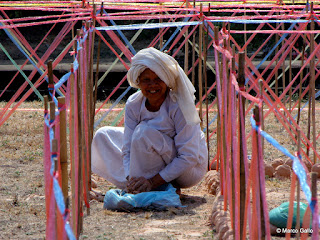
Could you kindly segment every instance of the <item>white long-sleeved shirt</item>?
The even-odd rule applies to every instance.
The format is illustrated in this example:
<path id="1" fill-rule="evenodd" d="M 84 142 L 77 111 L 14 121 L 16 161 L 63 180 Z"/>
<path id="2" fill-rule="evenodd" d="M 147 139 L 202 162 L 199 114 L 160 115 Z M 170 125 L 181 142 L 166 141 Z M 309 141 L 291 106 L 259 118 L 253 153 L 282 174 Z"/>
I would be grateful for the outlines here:
<path id="1" fill-rule="evenodd" d="M 173 102 L 169 94 L 168 95 L 157 112 L 149 112 L 145 106 L 146 99 L 140 91 L 129 97 L 126 104 L 125 119 L 124 141 L 122 151 L 124 168 L 126 176 L 129 176 L 130 160 L 130 151 L 133 132 L 139 123 L 143 122 L 174 140 L 175 146 L 177 153 L 175 158 L 164 167 L 159 173 L 162 178 L 167 182 L 169 182 L 177 178 L 185 171 L 199 164 L 207 164 L 207 158 L 206 143 L 204 135 L 200 128 L 200 124 L 187 125 L 183 115 L 177 103 Z"/>

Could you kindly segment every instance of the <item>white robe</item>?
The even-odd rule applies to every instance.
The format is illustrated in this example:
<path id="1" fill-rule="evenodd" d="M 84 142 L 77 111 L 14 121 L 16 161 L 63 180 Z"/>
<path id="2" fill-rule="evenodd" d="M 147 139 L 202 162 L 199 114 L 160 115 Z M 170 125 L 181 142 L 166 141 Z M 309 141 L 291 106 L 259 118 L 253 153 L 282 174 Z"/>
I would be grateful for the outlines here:
<path id="1" fill-rule="evenodd" d="M 172 101 L 171 97 L 168 95 L 157 112 L 151 112 L 146 109 L 145 104 L 146 99 L 140 91 L 130 96 L 126 104 L 125 121 L 125 128 L 119 127 L 103 127 L 98 130 L 93 138 L 92 147 L 92 171 L 108 180 L 120 188 L 125 188 L 127 176 L 134 177 L 143 176 L 149 179 L 159 173 L 162 178 L 167 182 L 175 181 L 183 188 L 190 187 L 200 182 L 207 170 L 208 160 L 208 155 L 205 137 L 198 124 L 187 125 L 178 103 Z"/>

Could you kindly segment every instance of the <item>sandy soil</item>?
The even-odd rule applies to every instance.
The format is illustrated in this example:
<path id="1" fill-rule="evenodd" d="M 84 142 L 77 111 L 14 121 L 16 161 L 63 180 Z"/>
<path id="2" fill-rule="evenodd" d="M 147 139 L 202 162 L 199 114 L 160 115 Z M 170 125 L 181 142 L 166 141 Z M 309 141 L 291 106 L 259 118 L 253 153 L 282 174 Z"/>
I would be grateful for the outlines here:
<path id="1" fill-rule="evenodd" d="M 16 111 L 0 129 L 0 179 L 1 183 L 0 192 L 0 239 L 44 239 L 46 224 L 43 169 L 43 112 L 31 111 Z M 183 191 L 182 202 L 185 207 L 181 209 L 173 209 L 163 212 L 154 212 L 144 211 L 131 213 L 107 211 L 103 209 L 103 202 L 91 201 L 90 216 L 85 215 L 82 239 L 202 239 L 212 239 L 213 230 L 207 225 L 214 196 L 207 193 L 202 183 L 190 189 Z M 98 189 L 104 192 L 115 187 L 106 181 L 96 176 L 97 181 L 99 185 Z M 41 104 L 33 104 L 31 106 L 41 108 Z M 26 103 L 23 107 L 31 107 Z"/>
<path id="2" fill-rule="evenodd" d="M 0 129 L 0 229 L 0 239 L 44 239 L 46 224 L 43 169 L 43 113 L 38 111 L 16 111 Z M 196 186 L 182 191 L 182 204 L 187 206 L 181 209 L 172 209 L 162 212 L 145 211 L 133 212 L 117 212 L 104 210 L 102 202 L 91 201 L 90 216 L 84 215 L 83 233 L 80 239 L 211 239 L 215 239 L 216 233 L 215 227 L 208 224 L 215 196 L 208 193 L 205 182 L 202 182 Z M 268 209 L 279 206 L 283 201 L 288 201 L 290 192 L 290 181 L 273 178 L 266 178 Z M 98 189 L 105 192 L 114 186 L 101 178 L 97 177 Z M 42 108 L 41 103 L 24 103 L 23 107 Z M 271 159 L 272 153 L 268 151 L 266 155 Z M 0 103 L 0 107 L 4 107 L 4 103 Z M 302 199 L 305 199 L 302 192 Z"/>

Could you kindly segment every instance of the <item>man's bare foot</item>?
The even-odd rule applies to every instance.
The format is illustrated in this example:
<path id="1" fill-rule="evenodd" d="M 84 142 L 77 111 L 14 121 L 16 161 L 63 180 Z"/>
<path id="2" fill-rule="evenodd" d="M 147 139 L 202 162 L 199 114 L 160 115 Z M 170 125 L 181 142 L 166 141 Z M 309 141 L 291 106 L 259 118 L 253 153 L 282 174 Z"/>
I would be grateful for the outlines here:
<path id="1" fill-rule="evenodd" d="M 181 195 L 181 188 L 179 184 L 178 184 L 175 180 L 170 183 L 172 184 L 175 189 L 176 187 L 176 192 L 180 197 Z"/>
<path id="2" fill-rule="evenodd" d="M 91 187 L 93 188 L 97 188 L 98 186 L 96 179 L 93 177 L 91 177 Z"/>
<path id="3" fill-rule="evenodd" d="M 181 192 L 181 188 L 176 188 L 176 192 L 180 197 L 182 193 Z"/>
<path id="4" fill-rule="evenodd" d="M 103 202 L 104 200 L 104 194 L 101 194 L 103 193 L 97 190 L 92 189 L 89 194 L 90 194 L 90 200 L 96 200 L 100 202 Z"/>

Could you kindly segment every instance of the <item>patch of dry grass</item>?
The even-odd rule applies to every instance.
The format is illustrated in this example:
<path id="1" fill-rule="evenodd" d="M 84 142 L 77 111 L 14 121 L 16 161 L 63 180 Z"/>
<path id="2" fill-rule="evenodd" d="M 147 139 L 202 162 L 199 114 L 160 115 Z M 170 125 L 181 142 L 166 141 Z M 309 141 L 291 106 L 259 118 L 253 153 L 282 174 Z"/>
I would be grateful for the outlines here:
<path id="1" fill-rule="evenodd" d="M 46 220 L 44 201 L 43 166 L 43 116 L 42 112 L 36 112 L 32 111 L 28 112 L 16 111 L 0 128 L 0 164 L 0 179 L 1 183 L 0 202 L 1 227 L 3 231 L 0 231 L 0 238 L 5 239 L 38 239 L 43 238 L 45 230 L 45 218 Z M 23 107 L 39 107 L 39 103 L 26 103 Z"/>
<path id="2" fill-rule="evenodd" d="M 45 235 L 45 215 L 43 172 L 43 111 L 16 111 L 0 128 L 0 182 L 0 220 L 1 226 L 0 239 L 43 239 Z M 134 233 L 137 237 L 149 239 L 150 236 L 156 236 L 160 239 L 168 238 L 177 239 L 211 239 L 213 232 L 206 224 L 207 218 L 210 214 L 213 197 L 207 194 L 205 188 L 200 185 L 182 192 L 190 196 L 182 203 L 190 207 L 180 210 L 170 211 L 163 213 L 154 212 L 128 213 L 106 211 L 102 209 L 102 204 L 97 202 L 91 202 L 91 216 L 85 216 L 84 223 L 84 233 L 82 239 L 102 238 L 111 239 L 134 239 L 123 237 L 128 233 Z M 270 209 L 279 205 L 284 201 L 288 201 L 290 190 L 290 180 L 280 180 L 272 178 L 266 180 L 267 201 Z M 296 146 L 287 131 L 271 112 L 265 120 L 265 131 L 269 134 L 292 153 L 296 152 Z M 283 154 L 268 143 L 265 143 L 264 156 L 266 163 L 278 158 L 286 159 Z M 122 117 L 115 121 L 121 111 L 111 111 L 98 127 L 114 123 L 118 125 Z M 99 184 L 99 188 L 105 191 L 113 187 L 110 183 L 96 176 Z M 210 140 L 210 155 L 211 159 L 216 153 L 216 133 Z M 26 102 L 21 105 L 22 108 L 42 108 L 42 102 Z M 301 126 L 303 132 L 307 133 L 307 111 L 302 111 Z M 246 117 L 246 131 L 248 135 L 251 130 L 250 117 Z M 251 153 L 251 136 L 247 142 L 249 156 Z M 320 123 L 319 110 L 316 113 L 317 127 Z M 210 133 L 217 127 L 215 122 L 209 128 Z M 96 121 L 106 112 L 102 111 L 96 115 Z M 209 116 L 211 120 L 217 112 L 210 112 Z M 4 107 L 6 103 L 0 101 L 0 108 Z M 116 108 L 123 108 L 125 103 L 121 103 Z M 112 103 L 108 103 L 103 109 L 108 109 Z"/>

